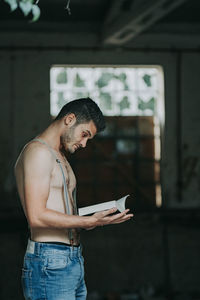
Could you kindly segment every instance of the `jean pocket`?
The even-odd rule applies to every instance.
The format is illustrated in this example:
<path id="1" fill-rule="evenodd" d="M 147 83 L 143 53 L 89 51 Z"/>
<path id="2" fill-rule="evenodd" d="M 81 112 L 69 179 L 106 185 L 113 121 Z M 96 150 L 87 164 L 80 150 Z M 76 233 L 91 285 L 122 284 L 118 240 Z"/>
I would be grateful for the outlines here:
<path id="1" fill-rule="evenodd" d="M 28 269 L 22 268 L 22 278 L 27 278 L 27 279 L 31 278 L 32 272 L 33 271 Z"/>
<path id="2" fill-rule="evenodd" d="M 68 259 L 69 258 L 61 256 L 63 257 L 48 257 L 47 260 L 46 269 L 52 270 L 61 269 L 65 268 L 67 266 L 68 262 Z"/>
<path id="3" fill-rule="evenodd" d="M 21 281 L 24 297 L 26 299 L 31 299 L 32 287 L 31 276 L 32 278 L 32 270 L 27 269 L 23 268 L 22 270 Z"/>

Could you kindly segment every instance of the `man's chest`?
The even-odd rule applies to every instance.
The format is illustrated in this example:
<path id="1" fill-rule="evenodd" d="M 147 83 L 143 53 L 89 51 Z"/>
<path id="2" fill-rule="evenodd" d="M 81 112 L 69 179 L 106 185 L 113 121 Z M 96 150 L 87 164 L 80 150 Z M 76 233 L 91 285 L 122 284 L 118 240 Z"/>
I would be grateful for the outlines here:
<path id="1" fill-rule="evenodd" d="M 71 192 L 73 191 L 76 185 L 76 179 L 73 171 L 69 163 L 65 160 L 59 158 L 59 162 L 56 162 L 53 169 L 51 176 L 51 187 L 53 188 L 57 188 L 59 189 L 63 187 L 65 180 L 67 187 L 68 191 Z"/>

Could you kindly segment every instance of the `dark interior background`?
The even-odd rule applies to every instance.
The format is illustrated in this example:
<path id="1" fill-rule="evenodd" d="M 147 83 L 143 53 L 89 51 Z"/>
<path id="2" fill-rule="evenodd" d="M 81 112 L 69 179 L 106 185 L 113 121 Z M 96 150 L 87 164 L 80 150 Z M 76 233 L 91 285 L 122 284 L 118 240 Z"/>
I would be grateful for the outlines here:
<path id="1" fill-rule="evenodd" d="M 200 238 L 200 118 L 199 114 L 200 104 L 199 80 L 200 76 L 200 1 L 196 0 L 134 0 L 70 0 L 71 15 L 67 14 L 65 7 L 67 1 L 40 0 L 41 17 L 36 23 L 30 23 L 31 15 L 25 17 L 19 9 L 11 13 L 8 4 L 0 0 L 0 94 L 1 98 L 0 121 L 1 134 L 0 143 L 0 184 L 0 300 L 18 300 L 23 299 L 20 281 L 21 266 L 29 232 L 17 195 L 13 169 L 17 157 L 24 144 L 45 128 L 51 120 L 50 111 L 50 78 L 49 72 L 52 65 L 127 65 L 160 65 L 164 72 L 165 102 L 165 123 L 161 131 L 161 165 L 162 207 L 156 208 L 153 190 L 146 190 L 146 186 L 137 187 L 138 173 L 128 171 L 128 186 L 124 187 L 127 176 L 124 172 L 124 166 L 127 162 L 128 157 L 109 157 L 107 153 L 112 152 L 112 142 L 118 138 L 115 132 L 110 140 L 98 137 L 82 154 L 72 157 L 72 163 L 80 180 L 79 205 L 90 204 L 95 200 L 101 201 L 102 197 L 106 200 L 123 195 L 125 190 L 135 195 L 133 209 L 135 216 L 133 220 L 118 226 L 109 226 L 81 233 L 86 265 L 86 278 L 88 289 L 88 299 L 160 299 L 200 300 Z M 144 176 L 151 176 L 151 168 L 138 164 L 137 171 Z M 118 118 L 118 128 L 126 127 L 123 120 Z M 152 203 L 141 197 L 141 193 L 150 196 Z M 97 185 L 101 186 L 103 180 L 103 186 L 98 194 Z M 131 127 L 138 122 L 131 120 Z M 153 147 L 150 142 L 148 153 Z M 136 164 L 139 158 L 134 156 Z M 117 178 L 116 173 L 121 175 Z"/>

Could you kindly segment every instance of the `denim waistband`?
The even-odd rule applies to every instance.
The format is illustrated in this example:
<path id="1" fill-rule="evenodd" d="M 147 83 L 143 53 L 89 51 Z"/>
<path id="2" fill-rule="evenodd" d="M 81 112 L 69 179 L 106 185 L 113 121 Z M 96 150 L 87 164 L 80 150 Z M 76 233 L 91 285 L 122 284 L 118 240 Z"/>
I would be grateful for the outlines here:
<path id="1" fill-rule="evenodd" d="M 26 252 L 27 253 L 38 255 L 41 255 L 47 252 L 55 253 L 62 252 L 62 254 L 69 254 L 75 256 L 81 256 L 82 254 L 82 246 L 80 245 L 75 247 L 67 245 L 59 244 L 55 244 L 38 242 L 28 239 L 28 242 Z"/>

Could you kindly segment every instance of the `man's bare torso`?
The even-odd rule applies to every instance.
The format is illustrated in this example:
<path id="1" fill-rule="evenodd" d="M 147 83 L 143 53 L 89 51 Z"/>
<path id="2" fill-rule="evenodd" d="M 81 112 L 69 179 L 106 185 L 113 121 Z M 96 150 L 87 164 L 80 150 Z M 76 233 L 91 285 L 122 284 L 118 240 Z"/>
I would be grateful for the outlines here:
<path id="1" fill-rule="evenodd" d="M 46 203 L 46 208 L 62 213 L 66 213 L 64 197 L 63 178 L 61 170 L 58 163 L 57 163 L 55 158 L 51 153 L 51 159 L 49 162 L 52 166 L 52 171 L 50 175 L 49 194 Z M 50 151 L 47 146 L 37 141 L 33 141 L 26 145 L 20 154 L 16 163 L 15 170 L 18 191 L 19 193 L 21 202 L 25 215 L 27 215 L 25 200 L 24 187 L 25 183 L 24 176 L 24 170 L 26 161 L 26 157 L 29 151 L 31 151 L 31 155 L 34 155 L 34 149 L 38 149 L 39 146 L 43 151 L 47 151 L 48 156 Z M 66 243 L 70 243 L 69 238 L 69 233 L 67 229 L 45 228 L 31 228 L 29 223 L 31 234 L 31 239 L 40 242 L 54 241 Z M 69 163 L 65 157 L 61 153 L 56 151 L 52 149 L 55 155 L 60 161 L 63 167 L 65 177 L 67 185 L 67 190 L 71 213 L 73 210 L 73 199 L 72 194 L 76 186 L 76 180 L 72 169 Z M 73 234 L 75 239 L 74 242 L 76 244 L 79 242 L 78 239 L 77 231 L 73 230 Z"/>

